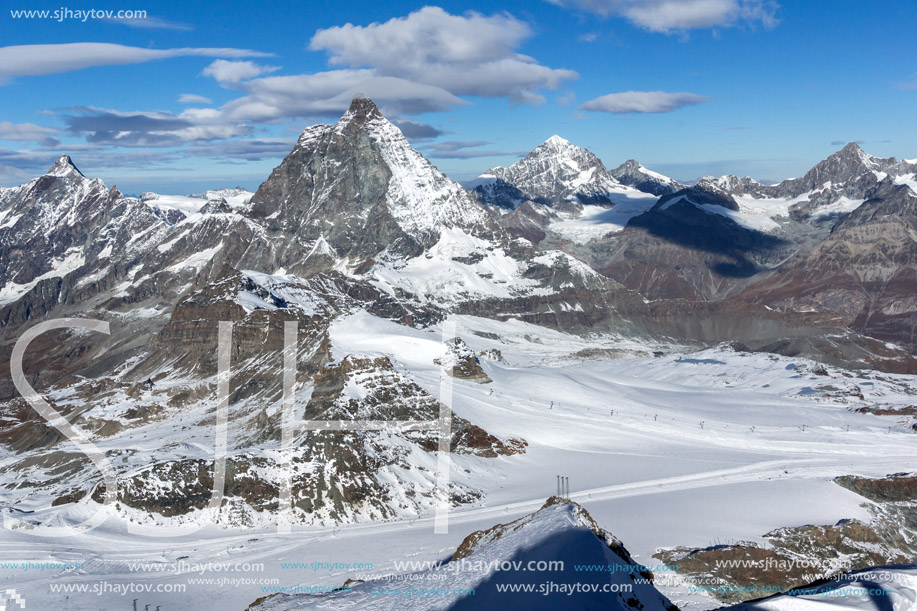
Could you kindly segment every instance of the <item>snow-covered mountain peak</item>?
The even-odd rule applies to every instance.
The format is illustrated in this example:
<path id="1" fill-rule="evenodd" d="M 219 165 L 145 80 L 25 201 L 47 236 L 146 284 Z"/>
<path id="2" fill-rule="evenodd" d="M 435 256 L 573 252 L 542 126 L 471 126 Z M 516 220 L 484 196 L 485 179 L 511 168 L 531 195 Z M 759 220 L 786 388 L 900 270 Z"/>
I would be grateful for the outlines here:
<path id="1" fill-rule="evenodd" d="M 748 194 L 757 195 L 760 191 L 763 185 L 754 179 L 747 176 L 741 178 L 733 174 L 728 174 L 719 177 L 705 176 L 698 181 L 696 185 L 715 191 L 722 191 L 729 194 L 738 195 L 743 195 Z"/>
<path id="2" fill-rule="evenodd" d="M 348 109 L 341 117 L 336 124 L 318 124 L 307 127 L 301 134 L 297 142 L 297 148 L 307 148 L 315 145 L 326 134 L 331 133 L 340 134 L 358 132 L 366 128 L 377 131 L 386 132 L 392 135 L 392 129 L 403 137 L 399 129 L 385 119 L 374 102 L 369 97 L 357 96 L 352 101 Z"/>
<path id="3" fill-rule="evenodd" d="M 557 135 L 553 135 L 538 146 L 525 159 L 532 158 L 558 157 L 564 160 L 572 161 L 586 166 L 601 165 L 601 161 L 592 153 L 588 149 L 578 146 L 563 138 Z"/>
<path id="4" fill-rule="evenodd" d="M 524 158 L 508 167 L 495 167 L 484 174 L 475 186 L 475 192 L 480 200 L 499 207 L 513 209 L 526 200 L 550 206 L 564 205 L 569 202 L 580 203 L 593 203 L 607 206 L 614 205 L 608 194 L 626 189 L 608 171 L 598 157 L 588 150 L 573 144 L 559 136 L 554 135 L 538 146 Z"/>
<path id="5" fill-rule="evenodd" d="M 609 173 L 618 181 L 623 184 L 645 192 L 660 196 L 680 190 L 682 185 L 670 177 L 648 169 L 635 159 L 629 159 Z"/>
<path id="6" fill-rule="evenodd" d="M 60 156 L 52 166 L 51 166 L 46 174 L 53 176 L 66 176 L 74 172 L 78 175 L 82 177 L 84 176 L 75 165 L 69 155 L 64 154 Z"/>
<path id="7" fill-rule="evenodd" d="M 838 155 L 843 155 L 864 157 L 873 157 L 868 154 L 860 147 L 858 143 L 853 141 L 848 143 L 841 149 L 835 154 Z"/>
<path id="8" fill-rule="evenodd" d="M 371 99 L 364 97 L 357 97 L 335 127 L 336 134 L 353 129 L 364 130 L 375 145 L 390 173 L 386 195 L 387 208 L 400 227 L 415 238 L 433 236 L 443 227 L 478 227 L 487 225 L 489 220 L 487 213 L 473 202 L 461 186 L 441 172 L 411 145 L 399 128 L 385 118 Z"/>
<path id="9" fill-rule="evenodd" d="M 582 149 L 560 136 L 555 134 L 546 140 L 534 150 L 538 151 L 540 150 L 559 151 L 569 151 L 578 149 Z"/>
<path id="10" fill-rule="evenodd" d="M 818 190 L 828 189 L 839 194 L 858 199 L 865 199 L 868 193 L 890 173 L 897 174 L 898 161 L 894 158 L 882 158 L 873 156 L 863 151 L 857 143 L 852 142 L 815 165 L 802 178 L 788 179 L 768 190 L 775 196 L 788 198 L 795 197 Z"/>
<path id="11" fill-rule="evenodd" d="M 419 591 L 472 592 L 473 598 L 459 599 L 456 605 L 406 605 L 398 597 L 377 595 L 390 579 L 354 583 L 351 588 L 342 588 L 326 596 L 278 595 L 263 598 L 250 608 L 260 611 L 280 611 L 323 608 L 393 610 L 409 609 L 471 608 L 489 611 L 508 607 L 536 611 L 561 608 L 572 609 L 639 609 L 645 611 L 671 611 L 677 607 L 653 586 L 651 572 L 634 560 L 621 541 L 600 527 L 580 505 L 553 496 L 540 510 L 516 520 L 472 533 L 462 542 L 448 563 L 402 576 L 410 579 L 411 587 Z M 537 589 L 522 589 L 509 600 L 504 592 L 507 584 L 539 584 L 542 577 L 530 570 L 509 568 L 515 561 L 520 567 L 533 566 L 549 559 L 564 567 L 551 573 L 551 579 L 576 581 L 578 588 L 552 598 Z M 615 568 L 603 571 L 584 571 L 574 568 L 579 563 Z M 504 563 L 508 568 L 495 570 Z"/>

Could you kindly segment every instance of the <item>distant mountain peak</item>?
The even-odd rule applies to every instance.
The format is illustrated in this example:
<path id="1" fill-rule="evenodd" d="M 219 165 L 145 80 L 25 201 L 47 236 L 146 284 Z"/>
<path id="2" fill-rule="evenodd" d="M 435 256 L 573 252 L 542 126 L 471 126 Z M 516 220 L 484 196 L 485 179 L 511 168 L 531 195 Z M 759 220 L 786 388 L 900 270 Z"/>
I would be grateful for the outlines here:
<path id="1" fill-rule="evenodd" d="M 536 147 L 529 155 L 534 157 L 547 156 L 561 156 L 573 159 L 580 158 L 599 161 L 589 150 L 574 144 L 558 135 L 553 135 Z"/>
<path id="2" fill-rule="evenodd" d="M 506 209 L 514 209 L 526 200 L 550 206 L 565 205 L 577 202 L 610 206 L 614 204 L 609 194 L 624 188 L 609 173 L 599 158 L 587 149 L 576 145 L 557 135 L 553 135 L 520 160 L 508 167 L 495 167 L 482 176 L 479 184 L 474 187 L 479 200 Z"/>
<path id="3" fill-rule="evenodd" d="M 553 148 L 581 148 L 574 145 L 569 141 L 560 136 L 555 134 L 550 137 L 546 140 L 540 146 L 544 147 Z"/>
<path id="4" fill-rule="evenodd" d="M 52 166 L 51 166 L 46 174 L 56 176 L 64 176 L 70 174 L 71 172 L 75 172 L 80 176 L 84 176 L 75 165 L 69 155 L 64 154 L 60 156 Z"/>
<path id="5" fill-rule="evenodd" d="M 866 153 L 856 142 L 850 142 L 840 150 L 815 165 L 805 176 L 807 190 L 818 187 L 829 181 L 836 184 L 840 184 L 859 179 L 865 174 L 886 171 L 897 162 L 894 158 L 880 158 Z"/>
<path id="6" fill-rule="evenodd" d="M 609 173 L 621 183 L 639 190 L 659 196 L 673 193 L 681 189 L 682 185 L 668 177 L 648 169 L 635 159 L 629 159 Z"/>
<path id="7" fill-rule="evenodd" d="M 867 153 L 855 142 L 851 142 L 828 158 L 835 158 L 848 159 L 858 161 L 871 170 L 881 159 Z"/>

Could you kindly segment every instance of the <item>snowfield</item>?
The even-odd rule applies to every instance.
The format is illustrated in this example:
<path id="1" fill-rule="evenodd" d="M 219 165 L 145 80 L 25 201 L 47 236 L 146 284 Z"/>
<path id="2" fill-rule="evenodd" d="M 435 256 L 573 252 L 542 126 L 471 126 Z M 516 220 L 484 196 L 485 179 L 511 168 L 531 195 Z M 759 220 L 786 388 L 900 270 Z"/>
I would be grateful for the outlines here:
<path id="1" fill-rule="evenodd" d="M 447 534 L 434 535 L 432 515 L 417 515 L 386 522 L 363 522 L 330 528 L 293 526 L 291 534 L 278 534 L 270 515 L 248 528 L 212 526 L 203 511 L 186 519 L 203 530 L 191 535 L 165 528 L 138 535 L 114 514 L 102 527 L 79 537 L 46 539 L 40 525 L 4 529 L 0 538 L 0 562 L 75 563 L 77 568 L 23 570 L 0 567 L 0 579 L 12 580 L 30 608 L 129 609 L 131 600 L 166 608 L 205 608 L 217 600 L 223 609 L 241 609 L 280 587 L 336 588 L 368 571 L 348 566 L 372 564 L 372 575 L 398 573 L 394 563 L 404 560 L 435 561 L 447 558 L 470 532 L 513 520 L 537 510 L 556 489 L 556 475 L 569 476 L 571 498 L 585 507 L 600 525 L 624 542 L 636 561 L 651 566 L 657 548 L 741 540 L 759 541 L 764 532 L 783 526 L 831 523 L 843 518 L 869 519 L 860 497 L 830 481 L 843 473 L 876 476 L 917 469 L 917 445 L 912 432 L 893 417 L 855 413 L 850 409 L 872 401 L 895 406 L 913 404 L 917 389 L 909 376 L 828 369 L 828 377 L 815 374 L 816 363 L 768 354 L 738 353 L 724 347 L 689 353 L 677 347 L 596 335 L 586 339 L 512 320 L 501 322 L 469 316 L 453 317 L 459 336 L 480 355 L 490 385 L 454 380 L 454 412 L 500 437 L 522 437 L 530 444 L 524 454 L 487 459 L 454 454 L 450 470 L 459 481 L 474 481 L 487 495 L 478 504 L 451 510 Z M 396 369 L 437 397 L 440 389 L 441 328 L 411 329 L 360 311 L 338 319 L 331 328 L 332 357 L 338 361 L 348 354 L 389 355 Z M 201 458 L 213 457 L 213 430 L 166 430 L 152 426 L 134 430 L 132 461 L 139 461 L 179 435 L 185 440 L 184 453 L 196 447 Z M 5 508 L 4 517 L 59 524 L 81 522 L 96 505 L 85 500 L 60 509 L 35 506 L 26 514 Z M 714 609 L 720 603 L 681 584 L 677 578 L 660 581 L 659 589 L 675 603 L 693 609 Z M 196 574 L 179 563 L 262 563 L 263 569 Z M 165 587 L 186 585 L 184 593 L 154 591 L 126 594 L 107 588 Z M 54 593 L 50 586 L 102 588 L 99 595 Z M 287 569 L 281 563 L 340 563 L 327 570 Z M 113 451 L 120 442 L 115 437 L 98 443 L 102 451 Z M 864 400 L 837 391 L 855 386 L 863 392 Z M 9 465 L 17 458 L 5 451 L 0 464 Z M 262 276 L 260 282 L 280 280 Z"/>
<path id="2" fill-rule="evenodd" d="M 550 229 L 575 243 L 584 244 L 592 239 L 599 238 L 609 233 L 622 232 L 630 219 L 643 213 L 650 209 L 659 200 L 656 196 L 631 189 L 626 191 L 622 189 L 619 193 L 608 193 L 609 197 L 616 203 L 612 209 L 596 205 L 582 205 L 583 211 L 577 215 L 572 213 L 560 213 L 562 220 L 556 221 L 550 224 Z"/>

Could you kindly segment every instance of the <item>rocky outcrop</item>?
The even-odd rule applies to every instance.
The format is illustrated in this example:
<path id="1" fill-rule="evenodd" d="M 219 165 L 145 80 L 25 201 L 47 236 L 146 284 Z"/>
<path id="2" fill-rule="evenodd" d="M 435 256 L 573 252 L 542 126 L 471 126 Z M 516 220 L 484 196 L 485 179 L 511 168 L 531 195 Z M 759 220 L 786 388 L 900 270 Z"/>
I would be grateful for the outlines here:
<path id="1" fill-rule="evenodd" d="M 692 187 L 661 198 L 652 209 L 631 219 L 624 231 L 590 245 L 590 252 L 584 257 L 600 272 L 651 299 L 684 298 L 695 300 L 718 300 L 733 294 L 759 272 L 793 252 L 794 245 L 781 238 L 741 226 L 719 210 L 737 210 L 738 206 L 732 197 L 725 193 Z"/>
<path id="2" fill-rule="evenodd" d="M 841 476 L 835 482 L 869 500 L 863 504 L 874 517 L 868 522 L 844 519 L 832 525 L 809 525 L 777 529 L 763 536 L 769 546 L 763 547 L 751 541 L 705 548 L 675 548 L 657 553 L 655 557 L 677 568 L 680 575 L 724 603 L 735 603 L 788 591 L 815 581 L 829 580 L 842 573 L 877 566 L 912 562 L 917 548 L 917 478 L 910 474 L 897 474 L 885 478 L 873 479 L 854 476 Z"/>
<path id="3" fill-rule="evenodd" d="M 617 197 L 656 201 L 616 180 L 594 155 L 555 136 L 512 167 L 499 169 L 475 191 L 480 202 L 424 159 L 369 100 L 359 97 L 337 124 L 310 127 L 251 200 L 240 190 L 209 192 L 196 198 L 128 197 L 83 174 L 64 156 L 43 176 L 0 194 L 0 357 L 8 358 L 18 335 L 40 320 L 74 315 L 107 320 L 111 334 L 53 331 L 35 339 L 25 363 L 26 377 L 66 419 L 110 443 L 155 427 L 163 432 L 163 444 L 141 459 L 132 450 L 116 455 L 122 510 L 134 519 L 213 519 L 229 525 L 277 510 L 273 498 L 280 484 L 276 446 L 281 437 L 282 357 L 285 322 L 298 322 L 297 415 L 310 420 L 371 420 L 393 424 L 381 431 L 324 430 L 300 436 L 291 452 L 297 520 L 317 523 L 422 515 L 443 495 L 454 503 L 476 502 L 481 494 L 460 472 L 449 490 L 437 490 L 433 476 L 439 440 L 434 431 L 400 429 L 399 421 L 436 421 L 441 404 L 385 356 L 355 353 L 335 361 L 328 330 L 335 321 L 359 309 L 414 331 L 432 326 L 452 313 L 522 321 L 578 333 L 618 332 L 624 338 L 699 346 L 728 341 L 737 349 L 815 358 L 836 365 L 917 373 L 916 359 L 890 345 L 848 331 L 847 324 L 890 340 L 912 332 L 913 198 L 891 178 L 905 166 L 847 151 L 812 174 L 834 182 L 794 211 L 796 225 L 809 227 L 820 206 L 873 182 L 851 175 L 868 169 L 878 181 L 866 205 L 811 230 L 820 239 L 835 227 L 810 258 L 789 258 L 776 274 L 770 269 L 802 243 L 742 227 L 735 221 L 738 193 L 768 193 L 767 188 L 745 180 L 713 180 L 666 195 L 622 232 L 579 247 L 549 229 L 557 219 L 568 220 L 591 205 L 613 208 Z M 0 442 L 18 454 L 10 469 L 23 477 L 22 491 L 65 506 L 95 492 L 99 474 L 84 456 L 66 449 L 61 436 L 20 399 L 8 375 L 0 375 Z M 225 515 L 202 504 L 213 481 L 211 459 L 199 441 L 214 439 L 218 321 L 233 322 L 229 414 L 230 453 Z M 469 462 L 525 452 L 525 440 L 499 437 L 454 413 L 450 450 Z M 457 338 L 440 361 L 455 379 L 487 384 L 494 370 Z M 761 278 L 774 281 L 769 290 L 746 300 L 723 301 Z M 654 175 L 638 164 L 625 164 L 629 180 Z M 618 352 L 586 350 L 576 358 L 612 358 Z"/>
<path id="4" fill-rule="evenodd" d="M 458 379 L 467 380 L 482 384 L 490 383 L 492 381 L 481 368 L 479 359 L 461 338 L 453 338 L 446 343 L 447 354 L 441 359 L 434 360 L 438 364 L 443 366 L 447 374 Z"/>

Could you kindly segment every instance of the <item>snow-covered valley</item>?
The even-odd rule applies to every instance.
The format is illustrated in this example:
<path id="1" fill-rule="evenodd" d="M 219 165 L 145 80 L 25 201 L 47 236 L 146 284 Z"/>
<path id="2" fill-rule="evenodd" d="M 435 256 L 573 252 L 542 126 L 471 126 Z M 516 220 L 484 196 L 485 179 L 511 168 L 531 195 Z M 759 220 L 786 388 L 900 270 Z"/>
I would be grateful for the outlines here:
<path id="1" fill-rule="evenodd" d="M 553 493 L 557 474 L 570 477 L 570 498 L 585 507 L 597 522 L 624 541 L 637 562 L 652 566 L 657 548 L 748 540 L 779 527 L 836 522 L 845 518 L 869 519 L 862 498 L 830 481 L 838 475 L 878 476 L 917 469 L 917 454 L 909 424 L 895 417 L 856 413 L 855 408 L 876 403 L 904 406 L 913 404 L 916 390 L 908 376 L 827 369 L 827 376 L 815 372 L 820 366 L 810 361 L 716 348 L 687 353 L 660 345 L 642 345 L 612 337 L 580 338 L 515 321 L 501 322 L 465 316 L 456 318 L 457 332 L 478 354 L 498 349 L 503 360 L 481 359 L 491 384 L 454 381 L 454 411 L 499 436 L 520 436 L 528 442 L 526 454 L 489 459 L 455 455 L 450 469 L 457 479 L 474 481 L 486 491 L 484 501 L 450 511 L 448 534 L 434 534 L 432 515 L 324 528 L 295 526 L 290 534 L 279 534 L 269 521 L 247 528 L 206 527 L 195 535 L 176 536 L 166 524 L 141 536 L 129 533 L 126 521 L 114 515 L 100 528 L 69 540 L 39 538 L 43 526 L 5 529 L 0 550 L 4 562 L 74 563 L 78 569 L 0 570 L 0 579 L 16 579 L 16 589 L 40 609 L 60 605 L 66 594 L 49 591 L 49 584 L 98 584 L 187 585 L 181 598 L 190 609 L 216 597 L 228 608 L 243 608 L 275 587 L 338 588 L 349 578 L 397 573 L 399 561 L 438 561 L 449 555 L 468 533 L 533 512 Z M 414 330 L 361 312 L 336 321 L 330 336 L 338 354 L 387 355 L 399 369 L 433 394 L 439 391 L 439 367 L 432 362 L 442 352 L 438 329 Z M 131 599 L 168 608 L 177 600 L 175 592 L 121 594 L 110 590 L 85 599 L 71 593 L 67 609 L 128 608 Z M 692 592 L 674 575 L 657 575 L 659 591 L 684 608 L 714 608 L 720 604 L 704 594 Z M 582 350 L 621 350 L 610 360 L 582 359 Z M 77 522 L 90 510 L 86 502 L 72 506 L 64 515 Z M 283 563 L 314 563 L 339 566 L 328 569 L 285 569 Z M 40 522 L 49 510 L 18 516 L 6 509 L 5 516 Z M 863 400 L 841 392 L 854 386 L 862 390 Z M 348 564 L 372 565 L 372 570 L 340 568 Z M 664 356 L 632 356 L 654 350 L 664 350 Z M 235 570 L 239 566 L 259 564 L 264 570 Z M 233 564 L 221 573 L 220 563 Z"/>

